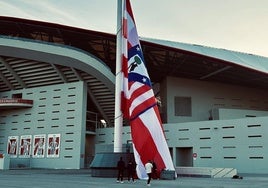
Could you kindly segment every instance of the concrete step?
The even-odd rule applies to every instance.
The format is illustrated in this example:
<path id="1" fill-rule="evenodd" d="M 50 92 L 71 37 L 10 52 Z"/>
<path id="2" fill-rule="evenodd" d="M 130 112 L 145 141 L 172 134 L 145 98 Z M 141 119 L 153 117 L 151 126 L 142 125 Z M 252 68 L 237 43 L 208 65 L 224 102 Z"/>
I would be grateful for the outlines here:
<path id="1" fill-rule="evenodd" d="M 224 178 L 226 177 L 231 178 L 235 175 L 237 175 L 237 170 L 233 168 L 222 168 L 204 167 L 176 167 L 176 172 L 178 175 L 179 176 L 199 177 L 219 178 Z"/>

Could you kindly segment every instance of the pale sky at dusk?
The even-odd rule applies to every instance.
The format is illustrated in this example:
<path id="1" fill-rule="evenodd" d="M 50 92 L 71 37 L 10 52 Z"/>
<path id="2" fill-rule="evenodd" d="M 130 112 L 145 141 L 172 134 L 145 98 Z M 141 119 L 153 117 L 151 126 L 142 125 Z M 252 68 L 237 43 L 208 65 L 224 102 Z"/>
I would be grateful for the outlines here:
<path id="1" fill-rule="evenodd" d="M 161 0 L 131 0 L 132 7 L 139 36 L 149 38 L 153 38 L 206 46 L 231 50 L 265 56 L 268 57 L 268 0 L 169 0 L 165 1 Z M 0 15 L 43 21 L 71 26 L 115 34 L 116 30 L 117 12 L 117 0 L 0 0 Z"/>

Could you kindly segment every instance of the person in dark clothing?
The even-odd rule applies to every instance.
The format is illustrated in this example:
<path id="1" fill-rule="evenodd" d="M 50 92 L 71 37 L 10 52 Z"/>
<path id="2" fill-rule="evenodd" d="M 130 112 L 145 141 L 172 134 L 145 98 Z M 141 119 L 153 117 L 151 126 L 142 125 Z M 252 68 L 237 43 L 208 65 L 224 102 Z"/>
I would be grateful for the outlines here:
<path id="1" fill-rule="evenodd" d="M 120 159 L 117 163 L 118 174 L 117 178 L 117 182 L 125 183 L 123 181 L 124 172 L 125 164 L 125 163 L 122 158 L 121 156 Z"/>
<path id="2" fill-rule="evenodd" d="M 151 186 L 150 182 L 151 182 L 152 175 L 152 171 L 153 167 L 152 162 L 153 161 L 149 160 L 148 161 L 145 165 L 145 169 L 148 176 L 147 185 L 147 186 Z"/>
<path id="3" fill-rule="evenodd" d="M 153 165 L 152 172 L 152 178 L 155 179 L 159 179 L 159 177 L 156 163 L 153 161 L 152 164 Z"/>
<path id="4" fill-rule="evenodd" d="M 135 163 L 134 163 L 130 160 L 127 165 L 128 175 L 128 179 L 129 183 L 131 178 L 132 180 L 132 182 L 135 183 L 135 173 L 136 167 Z"/>

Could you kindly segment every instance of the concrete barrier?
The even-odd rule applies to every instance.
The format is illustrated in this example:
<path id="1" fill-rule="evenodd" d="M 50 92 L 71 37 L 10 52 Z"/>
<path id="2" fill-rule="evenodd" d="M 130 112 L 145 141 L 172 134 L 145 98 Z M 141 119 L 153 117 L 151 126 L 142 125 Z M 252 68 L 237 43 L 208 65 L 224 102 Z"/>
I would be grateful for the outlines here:
<path id="1" fill-rule="evenodd" d="M 217 178 L 230 177 L 230 178 L 237 174 L 237 170 L 233 168 L 222 168 L 204 167 L 176 167 L 176 172 L 178 175 L 179 176 L 199 177 Z"/>

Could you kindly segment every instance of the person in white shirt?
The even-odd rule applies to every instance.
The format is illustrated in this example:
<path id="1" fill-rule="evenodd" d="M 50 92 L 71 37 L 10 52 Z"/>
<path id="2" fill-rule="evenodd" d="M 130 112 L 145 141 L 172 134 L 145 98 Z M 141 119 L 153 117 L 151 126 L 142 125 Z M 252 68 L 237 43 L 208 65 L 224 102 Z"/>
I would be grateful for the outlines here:
<path id="1" fill-rule="evenodd" d="M 149 160 L 145 165 L 145 169 L 148 176 L 147 185 L 148 186 L 150 186 L 151 179 L 152 177 L 151 178 L 152 174 L 153 165 L 151 160 Z"/>

